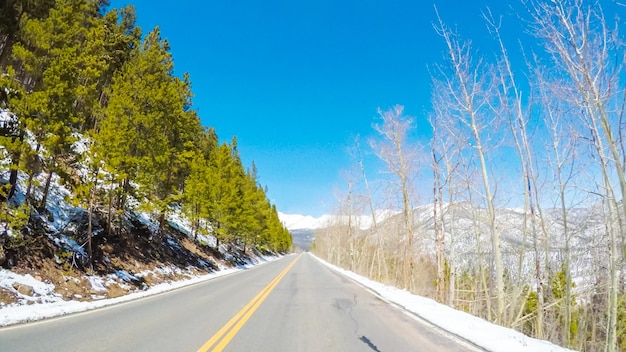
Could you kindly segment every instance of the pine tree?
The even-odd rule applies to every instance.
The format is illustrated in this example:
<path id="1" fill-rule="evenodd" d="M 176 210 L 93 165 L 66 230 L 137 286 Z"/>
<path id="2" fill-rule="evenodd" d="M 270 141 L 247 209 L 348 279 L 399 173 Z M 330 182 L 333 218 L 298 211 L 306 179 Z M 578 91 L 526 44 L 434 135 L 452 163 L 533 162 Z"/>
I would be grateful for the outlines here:
<path id="1" fill-rule="evenodd" d="M 9 74 L 0 76 L 0 108 L 7 110 L 12 117 L 10 120 L 4 122 L 0 127 L 0 145 L 4 146 L 5 156 L 10 158 L 10 168 L 9 185 L 5 197 L 7 201 L 13 197 L 16 191 L 17 184 L 18 172 L 23 169 L 23 156 L 27 154 L 29 148 L 28 144 L 24 142 L 25 129 L 20 120 L 18 108 L 20 99 L 23 95 L 21 87 L 13 78 L 13 72 L 9 69 Z"/>
<path id="2" fill-rule="evenodd" d="M 103 18 L 105 34 L 105 40 L 104 44 L 105 50 L 105 59 L 107 63 L 107 67 L 101 77 L 99 84 L 99 97 L 100 105 L 106 106 L 107 102 L 107 89 L 111 84 L 114 75 L 119 70 L 129 61 L 139 45 L 141 37 L 141 29 L 135 25 L 136 17 L 134 6 L 128 6 L 121 9 L 115 9 L 107 13 Z M 98 129 L 97 121 L 94 121 L 94 130 Z"/>
<path id="3" fill-rule="evenodd" d="M 13 46 L 20 38 L 20 24 L 24 17 L 28 16 L 29 18 L 40 19 L 47 17 L 49 11 L 55 4 L 55 0 L 5 0 L 0 3 L 0 71 L 6 67 L 10 57 Z"/>
<path id="4" fill-rule="evenodd" d="M 191 109 L 191 92 L 190 83 L 187 75 L 181 80 L 173 76 L 173 64 L 167 41 L 161 40 L 158 27 L 148 35 L 143 45 L 145 70 L 141 78 L 146 94 L 140 97 L 144 111 L 139 115 L 143 138 L 140 147 L 139 171 L 138 178 L 143 187 L 143 193 L 151 201 L 159 215 L 160 228 L 162 229 L 168 208 L 180 199 L 184 179 L 189 173 L 189 161 L 195 137 L 200 134 L 201 128 L 197 115 Z"/>
<path id="5" fill-rule="evenodd" d="M 232 146 L 223 142 L 217 149 L 215 156 L 211 162 L 212 174 L 211 200 L 213 203 L 213 211 L 210 219 L 217 241 L 218 247 L 220 242 L 224 242 L 233 243 L 239 227 L 240 197 L 239 182 L 241 165 L 237 156 L 236 158 L 236 146 Z"/>
<path id="6" fill-rule="evenodd" d="M 265 218 L 262 208 L 265 202 L 265 195 L 263 191 L 258 185 L 256 179 L 256 166 L 252 164 L 251 170 L 242 177 L 241 215 L 241 221 L 243 225 L 241 231 L 241 237 L 244 247 L 244 252 L 246 247 L 252 247 L 256 245 L 263 229 Z"/>
<path id="7" fill-rule="evenodd" d="M 47 177 L 43 198 L 39 206 L 44 209 L 53 172 L 58 171 L 72 158 L 71 146 L 75 140 L 74 132 L 79 132 L 85 120 L 90 119 L 97 107 L 98 81 L 107 64 L 103 58 L 104 49 L 103 45 L 104 37 L 103 25 L 101 16 L 102 6 L 101 2 L 77 0 L 56 1 L 55 6 L 44 20 L 29 18 L 24 22 L 20 43 L 14 46 L 13 51 L 19 74 L 25 84 L 26 90 L 32 92 L 25 97 L 26 115 L 26 127 L 34 133 L 45 152 Z"/>
<path id="8" fill-rule="evenodd" d="M 161 40 L 159 29 L 155 28 L 145 39 L 141 46 L 133 52 L 128 60 L 113 77 L 111 87 L 107 93 L 108 101 L 97 138 L 100 152 L 111 173 L 111 183 L 122 184 L 122 204 L 130 189 L 128 185 L 132 182 L 139 184 L 139 196 L 149 199 L 150 209 L 158 213 L 162 229 L 169 207 L 181 200 L 185 180 L 190 173 L 197 147 L 196 142 L 202 131 L 196 112 L 191 110 L 191 87 L 187 74 L 182 80 L 173 76 L 173 64 L 167 41 Z"/>
<path id="9" fill-rule="evenodd" d="M 198 232 L 203 230 L 201 223 L 207 224 L 211 217 L 213 210 L 211 195 L 211 187 L 213 187 L 214 177 L 211 173 L 215 170 L 210 167 L 210 160 L 217 147 L 217 136 L 213 130 L 207 130 L 202 133 L 197 143 L 198 150 L 195 151 L 193 159 L 190 166 L 190 175 L 185 179 L 183 209 L 190 219 L 192 224 L 192 233 L 196 239 Z"/>

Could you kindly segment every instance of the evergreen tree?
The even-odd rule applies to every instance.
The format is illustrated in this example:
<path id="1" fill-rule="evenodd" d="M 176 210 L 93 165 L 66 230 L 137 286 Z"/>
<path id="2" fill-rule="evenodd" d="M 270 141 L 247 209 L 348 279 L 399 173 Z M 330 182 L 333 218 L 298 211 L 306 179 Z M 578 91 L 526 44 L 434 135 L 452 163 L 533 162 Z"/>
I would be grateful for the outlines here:
<path id="1" fill-rule="evenodd" d="M 159 215 L 160 228 L 162 229 L 168 208 L 180 199 L 185 177 L 189 174 L 189 163 L 194 147 L 193 141 L 201 131 L 200 122 L 195 112 L 190 110 L 191 104 L 191 88 L 187 74 L 183 80 L 173 77 L 173 64 L 167 41 L 161 40 L 158 27 L 145 40 L 142 50 L 146 60 L 140 68 L 145 70 L 140 78 L 146 94 L 140 97 L 144 111 L 139 116 L 139 123 L 143 137 L 139 146 L 140 152 L 138 180 L 142 186 L 144 195 L 151 201 Z"/>
<path id="2" fill-rule="evenodd" d="M 212 215 L 210 219 L 213 227 L 218 246 L 220 242 L 233 242 L 235 235 L 238 225 L 239 200 L 238 177 L 239 177 L 238 170 L 240 166 L 235 162 L 239 159 L 232 158 L 237 149 L 225 143 L 219 146 L 211 163 L 212 171 L 212 176 L 211 199 L 214 204 Z"/>
<path id="3" fill-rule="evenodd" d="M 257 184 L 256 179 L 256 171 L 253 163 L 252 171 L 243 175 L 242 181 L 242 194 L 240 206 L 241 208 L 241 221 L 243 225 L 241 230 L 241 240 L 244 246 L 244 251 L 247 246 L 255 246 L 262 232 L 265 220 L 262 210 L 265 200 L 265 195 Z"/>
<path id="4" fill-rule="evenodd" d="M 202 132 L 199 120 L 195 112 L 191 110 L 191 88 L 187 74 L 182 80 L 173 76 L 173 64 L 167 41 L 161 40 L 159 29 L 155 28 L 145 39 L 140 48 L 134 51 L 128 60 L 113 77 L 104 118 L 100 126 L 97 139 L 101 155 L 112 174 L 111 183 L 122 183 L 123 199 L 129 190 L 128 184 L 135 180 L 139 185 L 140 196 L 150 199 L 151 209 L 159 213 L 160 223 L 162 228 L 168 208 L 181 199 L 186 177 L 190 174 L 198 137 Z"/>
<path id="5" fill-rule="evenodd" d="M 5 153 L 5 157 L 9 157 L 10 161 L 9 170 L 10 168 L 9 185 L 4 196 L 8 202 L 14 196 L 17 185 L 18 172 L 21 170 L 23 165 L 21 164 L 22 156 L 27 154 L 29 148 L 28 144 L 24 142 L 24 137 L 25 131 L 22 125 L 18 114 L 19 112 L 14 101 L 18 101 L 24 93 L 11 74 L 0 75 L 0 109 L 6 109 L 11 118 L 0 124 L 0 145 L 4 146 Z"/>
<path id="6" fill-rule="evenodd" d="M 5 68 L 10 57 L 12 49 L 14 44 L 19 41 L 20 35 L 20 24 L 26 15 L 30 18 L 41 19 L 45 18 L 48 14 L 49 10 L 54 6 L 55 0 L 5 0 L 0 3 L 0 72 Z"/>
<path id="7" fill-rule="evenodd" d="M 211 168 L 209 161 L 217 147 L 217 137 L 213 129 L 204 131 L 198 141 L 198 149 L 195 153 L 190 169 L 190 173 L 185 182 L 183 209 L 189 218 L 192 224 L 192 236 L 197 237 L 198 232 L 206 230 L 206 227 L 202 227 L 201 222 L 207 225 L 213 212 L 211 193 L 211 187 L 213 187 L 215 177 L 211 174 L 215 168 Z"/>
<path id="8" fill-rule="evenodd" d="M 10 191 L 2 190 L 2 196 L 8 200 L 15 189 L 18 170 L 22 169 L 29 174 L 27 197 L 35 174 L 46 171 L 47 178 L 40 206 L 44 210 L 53 173 L 67 175 L 73 188 L 75 204 L 87 207 L 90 230 L 94 208 L 103 201 L 99 190 L 106 193 L 109 232 L 113 227 L 114 210 L 124 210 L 129 194 L 147 203 L 147 207 L 158 215 L 162 230 L 168 210 L 179 204 L 192 221 L 194 235 L 212 230 L 218 243 L 241 244 L 244 248 L 259 247 L 282 251 L 291 248 L 291 237 L 281 224 L 275 209 L 258 183 L 255 164 L 246 172 L 239 157 L 236 138 L 220 145 L 214 129 L 204 129 L 192 105 L 191 83 L 187 74 L 175 78 L 169 45 L 156 28 L 141 41 L 141 29 L 135 26 L 134 7 L 104 12 L 108 2 L 104 0 L 8 0 L 0 6 L 0 69 L 7 74 L 0 76 L 0 107 L 16 112 L 15 124 L 0 127 L 0 140 L 12 162 Z M 28 129 L 38 141 L 34 150 L 23 138 Z M 72 149 L 79 137 L 90 147 L 80 151 Z M 76 173 L 69 169 L 80 165 L 84 172 Z M 38 160 L 40 154 L 44 157 L 43 163 Z"/>
<path id="9" fill-rule="evenodd" d="M 98 81 L 107 63 L 103 60 L 104 46 L 104 34 L 101 14 L 102 6 L 101 2 L 80 0 L 62 0 L 57 2 L 45 20 L 27 18 L 22 29 L 21 42 L 13 47 L 13 51 L 19 72 L 28 91 L 33 91 L 24 98 L 26 127 L 35 134 L 46 155 L 46 170 L 48 175 L 40 207 L 45 208 L 52 173 L 59 170 L 71 157 L 71 146 L 75 139 L 75 134 L 93 114 L 97 107 Z"/>
<path id="10" fill-rule="evenodd" d="M 105 34 L 105 59 L 107 63 L 107 67 L 102 76 L 99 83 L 100 103 L 102 106 L 106 106 L 107 100 L 107 88 L 111 84 L 114 74 L 123 67 L 124 64 L 130 60 L 133 53 L 137 48 L 140 42 L 141 36 L 141 29 L 135 25 L 136 17 L 135 8 L 130 5 L 121 9 L 115 9 L 107 13 L 103 18 Z M 95 123 L 94 129 L 98 129 L 97 123 Z"/>

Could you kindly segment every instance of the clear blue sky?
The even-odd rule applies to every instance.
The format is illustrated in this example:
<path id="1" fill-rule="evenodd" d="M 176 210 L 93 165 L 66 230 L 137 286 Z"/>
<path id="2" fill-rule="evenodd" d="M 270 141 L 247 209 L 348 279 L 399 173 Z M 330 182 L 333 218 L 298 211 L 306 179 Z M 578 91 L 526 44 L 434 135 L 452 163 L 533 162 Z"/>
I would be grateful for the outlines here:
<path id="1" fill-rule="evenodd" d="M 430 132 L 426 120 L 430 107 L 430 76 L 428 67 L 442 59 L 445 45 L 433 29 L 435 3 L 444 21 L 478 44 L 491 41 L 480 15 L 488 4 L 497 13 L 509 13 L 507 1 L 491 0 L 377 1 L 357 0 L 344 1 L 322 0 L 213 1 L 111 0 L 112 9 L 132 3 L 136 9 L 139 25 L 145 33 L 159 25 L 163 37 L 169 41 L 177 73 L 189 72 L 195 93 L 194 104 L 205 126 L 215 127 L 221 139 L 227 142 L 236 134 L 242 159 L 247 167 L 253 160 L 258 168 L 259 182 L 268 188 L 268 196 L 281 212 L 318 216 L 329 211 L 334 202 L 334 190 L 342 185 L 342 171 L 350 166 L 351 160 L 346 150 L 355 135 L 372 136 L 377 108 L 387 109 L 396 104 L 404 105 L 406 114 L 416 117 L 418 138 L 428 139 Z"/>

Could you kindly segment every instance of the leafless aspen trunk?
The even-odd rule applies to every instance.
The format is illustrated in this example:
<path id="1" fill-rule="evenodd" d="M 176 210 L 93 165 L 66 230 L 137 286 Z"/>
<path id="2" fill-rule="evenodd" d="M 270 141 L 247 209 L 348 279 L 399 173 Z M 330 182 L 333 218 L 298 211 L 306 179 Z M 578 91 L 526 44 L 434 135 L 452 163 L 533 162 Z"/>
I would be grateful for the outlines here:
<path id="1" fill-rule="evenodd" d="M 483 16 L 500 49 L 499 65 L 495 73 L 497 89 L 497 103 L 493 105 L 494 114 L 500 115 L 507 120 L 521 166 L 521 176 L 523 195 L 523 211 L 522 236 L 524 241 L 529 233 L 528 220 L 531 224 L 530 229 L 532 236 L 535 261 L 535 276 L 537 293 L 536 326 L 535 335 L 539 338 L 543 338 L 543 309 L 544 303 L 542 270 L 541 270 L 539 249 L 537 243 L 536 223 L 537 219 L 534 209 L 531 191 L 537 187 L 532 158 L 533 153 L 529 145 L 527 130 L 528 123 L 525 114 L 522 98 L 522 93 L 519 88 L 510 63 L 508 52 L 502 40 L 500 33 L 500 23 L 496 21 L 490 11 Z M 510 305 L 511 309 L 506 325 L 510 325 L 514 317 L 513 312 L 519 304 L 517 301 L 521 294 L 522 283 L 520 282 L 514 289 L 513 299 Z M 524 260 L 524 251 L 521 251 L 518 261 L 518 277 L 521 276 L 521 265 Z M 536 200 L 537 207 L 540 201 Z"/>
<path id="2" fill-rule="evenodd" d="M 562 85 L 563 98 L 579 107 L 582 115 L 590 129 L 603 179 L 605 194 L 611 217 L 615 216 L 618 224 L 622 223 L 626 217 L 626 206 L 619 211 L 611 182 L 611 175 L 615 175 L 622 200 L 626 200 L 626 182 L 623 157 L 619 150 L 620 127 L 615 125 L 619 118 L 611 106 L 619 90 L 619 79 L 624 61 L 623 51 L 617 29 L 612 30 L 607 27 L 600 4 L 584 5 L 583 0 L 553 0 L 548 3 L 534 3 L 533 14 L 535 25 L 535 35 L 543 41 L 546 49 L 552 56 L 555 69 L 567 73 L 567 83 Z M 617 336 L 616 331 L 618 283 L 617 278 L 617 248 L 619 240 L 614 227 L 609 227 L 610 269 L 610 281 L 608 299 L 607 337 L 605 351 L 615 351 L 617 347 Z"/>
<path id="3" fill-rule="evenodd" d="M 466 130 L 469 138 L 467 142 L 475 152 L 475 156 L 479 162 L 479 170 L 482 182 L 482 196 L 487 208 L 487 220 L 493 255 L 493 265 L 495 269 L 495 292 L 497 303 L 495 322 L 499 324 L 505 324 L 504 269 L 502 259 L 500 232 L 496 225 L 496 211 L 493 191 L 488 169 L 486 138 L 488 134 L 487 127 L 496 124 L 497 117 L 489 113 L 490 86 L 491 82 L 488 81 L 488 72 L 480 60 L 473 63 L 471 49 L 469 43 L 461 43 L 451 31 L 440 20 L 439 25 L 436 29 L 446 42 L 448 53 L 447 61 L 450 67 L 446 70 L 441 70 L 444 77 L 437 87 L 434 94 L 443 94 L 448 97 L 449 102 L 448 113 L 455 118 L 450 123 Z"/>
<path id="4" fill-rule="evenodd" d="M 454 159 L 458 153 L 454 148 L 459 148 L 460 144 L 455 142 L 455 138 L 440 124 L 445 120 L 443 108 L 440 100 L 433 98 L 433 107 L 434 111 L 430 118 L 430 122 L 433 132 L 431 147 L 433 174 L 433 221 L 437 271 L 437 299 L 441 302 L 445 302 L 454 308 L 456 271 L 455 264 L 455 248 L 453 229 L 454 220 L 449 218 L 448 222 L 453 225 L 446 227 L 446 219 L 452 214 L 447 214 L 454 202 L 455 191 L 451 184 L 453 175 L 458 165 Z M 447 188 L 448 206 L 444 205 L 444 188 Z M 446 247 L 449 247 L 449 255 L 446 257 Z M 448 240 L 449 245 L 445 246 Z M 450 236 L 446 237 L 449 232 Z"/>
<path id="5" fill-rule="evenodd" d="M 455 262 L 456 253 L 455 248 L 456 242 L 455 219 L 455 208 L 456 208 L 454 196 L 455 194 L 455 190 L 452 185 L 452 177 L 453 173 L 456 168 L 452 166 L 451 158 L 448 157 L 448 153 L 444 153 L 444 157 L 446 177 L 448 204 L 444 209 L 443 200 L 443 194 L 440 193 L 440 221 L 444 225 L 442 231 L 449 231 L 449 268 L 448 306 L 455 308 L 457 272 L 456 261 Z M 446 219 L 448 219 L 450 226 L 445 227 Z"/>
<path id="6" fill-rule="evenodd" d="M 402 231 L 405 235 L 407 244 L 401 248 L 402 285 L 409 290 L 413 288 L 414 248 L 413 210 L 411 203 L 411 178 L 413 170 L 412 164 L 415 162 L 416 154 L 407 144 L 406 140 L 407 134 L 413 123 L 412 119 L 403 116 L 403 107 L 398 105 L 393 108 L 384 112 L 379 109 L 379 115 L 383 124 L 373 126 L 376 130 L 383 138 L 382 143 L 372 143 L 373 149 L 377 151 L 379 158 L 385 162 L 389 170 L 398 180 L 398 187 L 401 195 L 403 227 Z"/>
<path id="7" fill-rule="evenodd" d="M 535 277 L 537 293 L 536 326 L 535 337 L 544 338 L 544 301 L 549 292 L 546 288 L 551 280 L 550 267 L 550 249 L 545 218 L 542 209 L 542 198 L 539 191 L 538 173 L 535 169 L 535 152 L 532 147 L 528 133 L 530 117 L 530 109 L 533 103 L 533 99 L 529 97 L 525 107 L 520 84 L 515 76 L 509 56 L 500 34 L 500 23 L 496 21 L 489 10 L 484 17 L 499 46 L 500 51 L 499 64 L 495 74 L 498 94 L 497 102 L 494 106 L 494 113 L 504 115 L 507 119 L 519 158 L 522 171 L 522 178 L 524 206 L 524 219 L 522 232 L 526 234 L 528 230 L 527 219 L 530 221 L 535 261 Z M 517 293 L 510 305 L 512 308 L 518 306 L 519 288 Z M 525 259 L 520 255 L 520 261 Z M 543 255 L 543 263 L 540 261 Z M 512 314 L 509 319 L 513 318 Z"/>
<path id="8" fill-rule="evenodd" d="M 550 91 L 550 87 L 539 72 L 537 76 L 540 91 L 544 124 L 549 132 L 550 149 L 552 154 L 551 159 L 551 164 L 557 188 L 557 208 L 560 214 L 560 221 L 564 242 L 564 248 L 563 269 L 565 277 L 564 327 L 562 333 L 562 338 L 566 347 L 573 347 L 571 334 L 572 314 L 571 309 L 572 295 L 571 252 L 571 233 L 569 223 L 569 213 L 568 198 L 566 193 L 572 181 L 576 163 L 575 157 L 576 141 L 572 124 L 563 123 L 567 117 L 561 112 L 565 111 L 564 107 L 558 107 L 559 103 L 554 101 L 557 94 Z"/>
<path id="9" fill-rule="evenodd" d="M 384 258 L 384 238 L 378 227 L 378 221 L 373 199 L 367 176 L 366 175 L 361 148 L 357 137 L 356 144 L 356 151 L 358 156 L 357 160 L 366 191 L 366 197 L 368 205 L 368 209 L 372 218 L 372 224 L 370 230 L 370 234 L 376 237 L 375 242 L 375 246 L 369 270 L 369 277 L 377 279 L 386 282 L 388 279 L 388 273 L 387 264 Z M 375 264 L 377 269 L 377 275 L 374 277 L 374 270 Z"/>
<path id="10" fill-rule="evenodd" d="M 436 286 L 436 299 L 440 302 L 444 302 L 445 298 L 445 235 L 444 224 L 442 220 L 443 216 L 438 215 L 438 211 L 442 211 L 442 188 L 440 170 L 439 166 L 440 160 L 436 154 L 437 130 L 437 122 L 430 121 L 433 128 L 433 137 L 431 145 L 433 172 L 433 222 L 436 258 L 437 273 Z"/>

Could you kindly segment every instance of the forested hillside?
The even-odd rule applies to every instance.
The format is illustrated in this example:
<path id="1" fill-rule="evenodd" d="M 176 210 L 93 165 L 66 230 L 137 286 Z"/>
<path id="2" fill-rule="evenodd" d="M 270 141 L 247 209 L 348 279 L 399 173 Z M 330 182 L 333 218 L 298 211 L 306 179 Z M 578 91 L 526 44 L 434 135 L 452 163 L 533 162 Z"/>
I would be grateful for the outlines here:
<path id="1" fill-rule="evenodd" d="M 86 250 L 82 265 L 69 265 L 82 270 L 113 270 L 114 265 L 106 262 L 114 252 L 143 252 L 155 260 L 176 257 L 176 247 L 171 241 L 185 241 L 170 220 L 182 216 L 188 225 L 185 236 L 195 241 L 194 249 L 224 257 L 224 247 L 241 251 L 284 252 L 291 248 L 291 236 L 281 223 L 262 186 L 258 183 L 256 166 L 245 167 L 240 160 L 235 136 L 230 143 L 221 143 L 214 129 L 203 125 L 193 106 L 190 76 L 174 76 L 174 65 L 168 42 L 162 38 L 158 27 L 146 32 L 136 25 L 134 8 L 110 9 L 105 0 L 8 0 L 0 3 L 0 262 L 6 268 L 29 262 L 27 257 L 38 251 L 43 258 L 54 258 L 59 266 L 68 266 L 67 258 L 75 257 L 73 251 Z M 61 229 L 54 226 L 57 204 L 50 204 L 56 188 L 68 191 L 58 200 L 71 205 L 73 213 Z M 55 230 L 69 237 L 61 241 L 53 241 Z M 74 240 L 79 246 L 64 246 Z M 138 214 L 145 214 L 148 220 L 142 221 Z M 151 220 L 156 226 L 146 226 Z"/>

